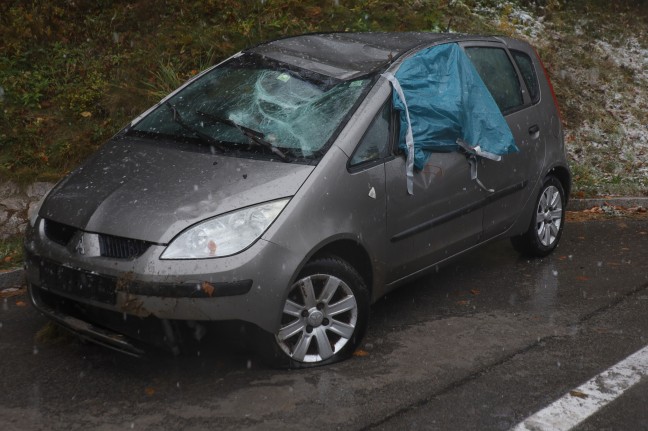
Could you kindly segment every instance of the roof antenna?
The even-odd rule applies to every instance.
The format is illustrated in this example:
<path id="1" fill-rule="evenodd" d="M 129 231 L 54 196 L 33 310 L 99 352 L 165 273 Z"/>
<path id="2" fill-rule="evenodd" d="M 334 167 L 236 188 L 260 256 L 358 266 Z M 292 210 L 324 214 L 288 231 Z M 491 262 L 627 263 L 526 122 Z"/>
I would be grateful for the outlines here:
<path id="1" fill-rule="evenodd" d="M 451 23 L 452 25 L 453 18 L 451 17 L 448 22 L 446 29 L 445 28 L 445 33 L 450 33 Z"/>

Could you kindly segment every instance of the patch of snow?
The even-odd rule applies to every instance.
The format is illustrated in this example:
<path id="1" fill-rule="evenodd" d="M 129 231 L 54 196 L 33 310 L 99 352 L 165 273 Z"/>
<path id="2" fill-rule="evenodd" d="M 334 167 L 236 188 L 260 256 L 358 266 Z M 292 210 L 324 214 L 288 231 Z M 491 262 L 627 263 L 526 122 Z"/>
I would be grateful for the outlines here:
<path id="1" fill-rule="evenodd" d="M 499 27 L 511 27 L 514 31 L 516 36 L 526 38 L 530 38 L 535 41 L 545 32 L 544 17 L 537 16 L 532 12 L 525 9 L 518 4 L 509 1 L 505 1 L 494 5 L 488 5 L 478 4 L 473 8 L 474 14 L 482 17 L 486 17 Z"/>
<path id="2" fill-rule="evenodd" d="M 577 86 L 581 86 L 585 92 L 598 91 L 603 97 L 592 99 L 601 102 L 595 108 L 598 114 L 579 124 L 568 125 L 566 133 L 568 153 L 572 161 L 591 168 L 591 172 L 606 184 L 600 184 L 599 194 L 614 193 L 614 184 L 625 184 L 637 186 L 644 189 L 648 188 L 648 124 L 645 113 L 648 112 L 648 101 L 646 89 L 648 89 L 648 49 L 642 47 L 638 39 L 632 36 L 620 41 L 594 40 L 585 50 L 589 49 L 591 57 L 600 64 L 588 70 L 570 70 L 565 74 Z"/>
<path id="3" fill-rule="evenodd" d="M 623 42 L 621 46 L 614 46 L 605 41 L 597 40 L 595 46 L 604 57 L 608 58 L 618 66 L 632 71 L 637 84 L 645 85 L 648 80 L 648 49 L 643 48 L 635 37 L 630 37 Z"/>

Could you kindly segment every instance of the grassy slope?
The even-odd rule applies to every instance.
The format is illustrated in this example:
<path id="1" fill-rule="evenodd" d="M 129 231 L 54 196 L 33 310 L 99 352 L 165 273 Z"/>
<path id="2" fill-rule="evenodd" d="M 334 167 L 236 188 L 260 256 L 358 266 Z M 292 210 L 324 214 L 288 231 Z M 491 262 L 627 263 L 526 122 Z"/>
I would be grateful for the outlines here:
<path id="1" fill-rule="evenodd" d="M 614 2 L 593 1 L 573 13 L 561 13 L 547 28 L 547 38 L 542 43 L 542 53 L 553 69 L 553 80 L 561 102 L 569 153 L 577 192 L 581 196 L 614 194 L 627 195 L 648 195 L 648 1 Z"/>
<path id="2" fill-rule="evenodd" d="M 621 2 L 571 1 L 568 9 L 554 0 L 520 0 L 512 2 L 489 0 L 408 0 L 400 3 L 384 0 L 336 1 L 328 0 L 208 0 L 63 1 L 36 2 L 6 1 L 0 4 L 0 178 L 22 182 L 57 179 L 79 163 L 121 127 L 191 75 L 242 48 L 275 37 L 317 31 L 419 30 L 440 31 L 450 27 L 452 31 L 515 35 L 531 40 L 539 49 L 553 77 L 566 124 L 578 194 L 648 192 L 648 181 L 640 169 L 647 166 L 648 148 L 631 135 L 633 124 L 646 127 L 646 82 L 640 72 L 599 53 L 634 39 L 638 48 L 647 46 L 648 35 L 631 29 L 646 29 L 647 2 L 635 2 L 632 11 Z M 530 21 L 524 13 L 541 18 L 541 22 Z M 597 45 L 599 39 L 610 45 Z"/>

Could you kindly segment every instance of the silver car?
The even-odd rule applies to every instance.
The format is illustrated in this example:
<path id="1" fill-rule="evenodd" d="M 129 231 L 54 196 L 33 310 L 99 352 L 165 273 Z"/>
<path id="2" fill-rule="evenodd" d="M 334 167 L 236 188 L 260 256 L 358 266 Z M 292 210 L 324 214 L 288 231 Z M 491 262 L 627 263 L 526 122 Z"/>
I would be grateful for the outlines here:
<path id="1" fill-rule="evenodd" d="M 192 79 L 125 127 L 79 168 L 58 183 L 31 216 L 25 242 L 27 278 L 32 302 L 41 312 L 82 337 L 132 355 L 144 354 L 142 340 L 178 351 L 187 335 L 201 336 L 210 321 L 235 321 L 249 327 L 248 335 L 268 364 L 283 367 L 306 367 L 332 363 L 352 355 L 366 331 L 371 303 L 400 285 L 419 277 L 460 255 L 496 239 L 511 238 L 514 248 L 528 256 L 546 256 L 560 241 L 571 180 L 556 99 L 539 57 L 527 43 L 508 38 L 424 33 L 331 33 L 299 36 L 264 43 L 239 53 Z M 401 73 L 412 60 L 443 51 L 462 61 L 474 87 L 457 87 L 463 80 L 435 76 L 452 61 L 428 61 L 430 68 L 410 87 Z M 512 139 L 506 151 L 494 154 L 480 142 L 467 142 L 469 121 L 478 133 L 495 133 Z M 490 108 L 488 120 L 479 120 L 482 112 L 466 100 L 476 94 Z M 443 131 L 446 147 L 416 137 L 421 130 L 435 135 Z M 413 97 L 407 88 L 426 91 L 435 86 L 436 97 Z M 452 107 L 447 98 L 453 85 L 461 102 Z M 444 126 L 429 126 L 429 118 L 440 113 Z"/>

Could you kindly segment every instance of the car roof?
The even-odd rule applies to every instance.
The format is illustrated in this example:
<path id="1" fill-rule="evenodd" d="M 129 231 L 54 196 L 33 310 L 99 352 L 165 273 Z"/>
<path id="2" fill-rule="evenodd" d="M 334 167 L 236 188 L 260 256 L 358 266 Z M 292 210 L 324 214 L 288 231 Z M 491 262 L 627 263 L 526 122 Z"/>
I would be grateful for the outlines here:
<path id="1" fill-rule="evenodd" d="M 289 37 L 263 43 L 247 50 L 290 65 L 309 70 L 334 78 L 342 80 L 354 79 L 384 70 L 395 60 L 410 51 L 437 44 L 467 40 L 484 40 L 489 41 L 502 40 L 490 37 L 445 33 L 413 32 L 377 32 L 359 33 L 335 32 L 333 33 L 318 33 Z"/>

